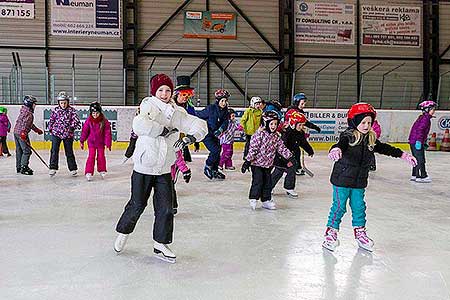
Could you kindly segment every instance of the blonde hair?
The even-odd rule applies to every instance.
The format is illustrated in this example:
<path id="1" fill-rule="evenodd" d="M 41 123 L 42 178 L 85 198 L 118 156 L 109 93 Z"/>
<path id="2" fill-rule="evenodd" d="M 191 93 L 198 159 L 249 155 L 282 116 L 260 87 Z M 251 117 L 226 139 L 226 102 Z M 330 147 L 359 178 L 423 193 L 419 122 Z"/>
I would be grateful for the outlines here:
<path id="1" fill-rule="evenodd" d="M 351 142 L 350 141 L 349 146 L 355 146 L 361 144 L 361 143 L 366 137 L 368 140 L 368 147 L 370 151 L 373 151 L 376 141 L 376 134 L 372 128 L 371 128 L 367 135 L 362 134 L 361 132 L 355 129 L 352 132 L 352 136 L 353 142 Z"/>

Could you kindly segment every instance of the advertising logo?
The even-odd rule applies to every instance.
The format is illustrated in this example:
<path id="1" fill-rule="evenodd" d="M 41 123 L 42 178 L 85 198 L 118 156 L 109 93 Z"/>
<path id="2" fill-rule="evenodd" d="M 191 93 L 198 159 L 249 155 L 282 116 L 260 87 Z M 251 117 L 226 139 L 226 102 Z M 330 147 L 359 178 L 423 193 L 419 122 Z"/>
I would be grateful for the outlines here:
<path id="1" fill-rule="evenodd" d="M 59 6 L 63 6 L 80 7 L 87 7 L 91 8 L 94 7 L 94 3 L 93 2 L 85 1 L 79 1 L 61 0 L 56 0 L 56 4 Z"/>
<path id="2" fill-rule="evenodd" d="M 440 118 L 438 122 L 439 128 L 443 130 L 448 129 L 450 129 L 450 116 L 444 116 Z"/>

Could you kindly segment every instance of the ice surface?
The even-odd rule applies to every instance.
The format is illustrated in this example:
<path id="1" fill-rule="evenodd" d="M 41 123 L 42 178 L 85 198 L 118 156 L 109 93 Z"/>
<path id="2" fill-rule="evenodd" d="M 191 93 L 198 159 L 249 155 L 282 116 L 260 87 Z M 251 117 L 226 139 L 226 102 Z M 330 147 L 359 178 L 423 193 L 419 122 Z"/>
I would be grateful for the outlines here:
<path id="1" fill-rule="evenodd" d="M 132 164 L 121 165 L 122 151 L 107 152 L 109 171 L 104 181 L 96 172 L 93 182 L 87 182 L 84 176 L 70 177 L 61 151 L 60 170 L 53 179 L 33 154 L 30 167 L 36 171 L 33 177 L 15 174 L 15 157 L 0 159 L 0 299 L 195 299 L 377 299 L 450 299 L 450 230 L 449 153 L 427 153 L 427 166 L 433 181 L 430 185 L 409 182 L 410 168 L 400 159 L 377 156 L 378 171 L 371 174 L 366 194 L 369 236 L 376 242 L 373 254 L 358 249 L 352 235 L 350 210 L 344 218 L 340 233 L 341 245 L 334 254 L 320 248 L 331 201 L 331 187 L 328 180 L 332 164 L 323 152 L 306 161 L 316 177 L 297 176 L 298 199 L 286 198 L 281 181 L 276 188 L 274 198 L 278 206 L 277 211 L 250 210 L 247 199 L 251 174 L 227 173 L 228 178 L 222 182 L 209 182 L 203 174 L 204 154 L 194 155 L 193 179 L 186 185 L 180 176 L 177 186 L 180 208 L 176 217 L 173 250 L 177 255 L 177 264 L 170 265 L 152 257 L 152 206 L 147 207 L 122 254 L 116 255 L 113 249 L 116 223 L 129 197 Z M 78 167 L 83 171 L 86 152 L 77 151 Z M 234 158 L 239 170 L 241 153 L 237 152 Z M 48 151 L 39 151 L 47 159 Z"/>

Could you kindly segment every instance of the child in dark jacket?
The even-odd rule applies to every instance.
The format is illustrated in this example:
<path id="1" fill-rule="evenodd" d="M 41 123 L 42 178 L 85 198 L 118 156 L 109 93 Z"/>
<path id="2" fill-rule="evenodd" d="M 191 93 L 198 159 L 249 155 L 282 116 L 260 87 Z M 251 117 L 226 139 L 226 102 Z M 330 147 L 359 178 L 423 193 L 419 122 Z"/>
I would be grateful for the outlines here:
<path id="1" fill-rule="evenodd" d="M 383 143 L 376 139 L 376 135 L 372 128 L 372 123 L 376 117 L 376 113 L 372 105 L 365 103 L 357 103 L 352 106 L 348 112 L 348 122 L 349 128 L 341 133 L 338 144 L 333 145 L 329 153 L 328 157 L 335 162 L 330 180 L 333 186 L 333 202 L 330 210 L 325 237 L 322 246 L 330 251 L 334 251 L 339 244 L 337 236 L 341 220 L 346 211 L 347 202 L 348 198 L 352 213 L 352 224 L 354 228 L 354 233 L 355 239 L 360 247 L 368 251 L 372 251 L 374 243 L 366 234 L 366 204 L 364 200 L 365 189 L 367 186 L 369 167 L 371 163 L 375 152 L 385 155 L 403 159 L 411 165 L 416 165 L 416 159 L 411 155 L 398 148 L 393 147 L 388 144 Z"/>
<path id="2" fill-rule="evenodd" d="M 275 210 L 276 206 L 271 196 L 272 186 L 272 179 L 271 174 L 275 156 L 277 152 L 285 159 L 290 160 L 287 164 L 288 168 L 293 167 L 292 154 L 285 146 L 278 132 L 276 131 L 280 121 L 277 112 L 269 111 L 262 114 L 262 128 L 258 129 L 252 137 L 250 143 L 249 151 L 241 170 L 244 174 L 251 166 L 252 176 L 252 182 L 249 194 L 250 207 L 255 211 L 257 202 L 261 198 L 263 208 L 271 210 Z"/>
<path id="3" fill-rule="evenodd" d="M 60 144 L 63 142 L 68 168 L 72 176 L 77 176 L 77 166 L 73 149 L 74 131 L 81 128 L 81 123 L 75 109 L 69 105 L 69 96 L 63 91 L 57 96 L 58 106 L 52 111 L 48 125 L 51 136 L 52 145 L 51 149 L 50 162 L 49 167 L 50 165 L 49 175 L 53 177 L 58 169 Z"/>
<path id="4" fill-rule="evenodd" d="M 431 126 L 431 119 L 434 115 L 437 104 L 432 101 L 424 101 L 419 104 L 419 107 L 422 111 L 422 113 L 414 123 L 410 131 L 409 140 L 410 147 L 412 155 L 417 159 L 418 164 L 412 170 L 412 175 L 410 180 L 421 183 L 427 183 L 431 182 L 431 178 L 427 175 L 425 164 L 426 163 L 425 158 L 426 143 Z"/>
<path id="5" fill-rule="evenodd" d="M 94 171 L 96 156 L 97 158 L 97 169 L 103 179 L 105 177 L 107 170 L 106 166 L 105 147 L 111 152 L 112 138 L 110 122 L 106 118 L 102 112 L 101 104 L 97 102 L 93 102 L 90 106 L 90 115 L 83 125 L 80 142 L 81 149 L 84 149 L 84 142 L 87 140 L 89 152 L 88 157 L 86 162 L 85 173 L 87 180 L 91 182 Z"/>
<path id="6" fill-rule="evenodd" d="M 204 168 L 204 174 L 210 179 L 216 179 L 221 180 L 225 179 L 225 175 L 219 171 L 220 156 L 221 148 L 219 138 L 224 131 L 228 128 L 229 118 L 228 107 L 228 100 L 230 96 L 229 92 L 226 90 L 220 89 L 215 91 L 215 103 L 208 106 L 203 110 L 197 112 L 197 117 L 207 121 L 208 129 L 208 135 L 203 139 L 203 143 L 210 152 Z"/>
<path id="7" fill-rule="evenodd" d="M 4 153 L 7 157 L 11 156 L 7 144 L 7 135 L 11 128 L 11 124 L 7 116 L 7 108 L 3 107 L 0 107 L 0 156 L 3 156 Z"/>
<path id="8" fill-rule="evenodd" d="M 30 95 L 24 96 L 23 106 L 22 106 L 14 128 L 14 136 L 16 148 L 16 168 L 17 172 L 26 175 L 33 175 L 33 170 L 29 166 L 29 160 L 32 152 L 31 152 L 29 136 L 30 131 L 32 130 L 41 136 L 44 132 L 33 124 L 34 120 L 34 111 L 37 101 L 35 97 Z"/>
<path id="9" fill-rule="evenodd" d="M 313 149 L 305 137 L 304 126 L 307 121 L 306 117 L 304 115 L 297 112 L 293 112 L 286 121 L 288 125 L 282 134 L 282 139 L 285 145 L 292 153 L 301 147 L 303 149 L 312 157 L 314 153 Z M 299 194 L 295 191 L 296 179 L 296 170 L 297 162 L 291 167 L 287 167 L 288 161 L 278 154 L 275 158 L 274 164 L 275 168 L 272 174 L 272 189 L 274 188 L 284 173 L 286 172 L 286 176 L 284 180 L 284 188 L 288 196 L 292 198 L 297 198 Z"/>
<path id="10" fill-rule="evenodd" d="M 305 94 L 303 93 L 297 93 L 294 97 L 292 106 L 288 107 L 287 110 L 288 111 L 292 109 L 307 116 L 307 114 L 304 110 L 305 107 L 307 102 L 307 98 Z M 303 166 L 301 166 L 300 161 L 301 153 L 300 149 L 297 149 L 294 153 L 295 159 L 296 159 L 298 163 L 297 168 L 297 175 L 304 175 L 305 173 L 302 169 Z M 304 127 L 317 131 L 319 134 L 321 131 L 320 127 L 313 123 L 309 121 L 307 121 Z"/>

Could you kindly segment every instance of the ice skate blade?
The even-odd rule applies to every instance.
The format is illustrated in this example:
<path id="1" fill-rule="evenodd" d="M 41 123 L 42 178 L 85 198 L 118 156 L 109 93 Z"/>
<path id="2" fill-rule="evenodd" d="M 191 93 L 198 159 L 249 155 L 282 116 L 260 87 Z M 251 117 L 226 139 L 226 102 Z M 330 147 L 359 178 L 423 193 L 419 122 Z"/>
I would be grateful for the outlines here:
<path id="1" fill-rule="evenodd" d="M 373 251 L 373 247 L 371 248 L 365 247 L 359 244 L 358 243 L 359 248 L 368 252 L 372 253 Z"/>
<path id="2" fill-rule="evenodd" d="M 168 263 L 175 264 L 176 262 L 176 257 L 168 257 L 163 254 L 162 251 L 155 249 L 154 250 L 154 257 L 158 259 Z"/>
<path id="3" fill-rule="evenodd" d="M 325 242 L 322 243 L 322 246 L 323 248 L 332 252 L 334 252 L 339 245 L 340 245 L 340 241 L 338 239 L 337 242 L 335 246 L 334 247 L 330 245 L 329 245 Z"/>

